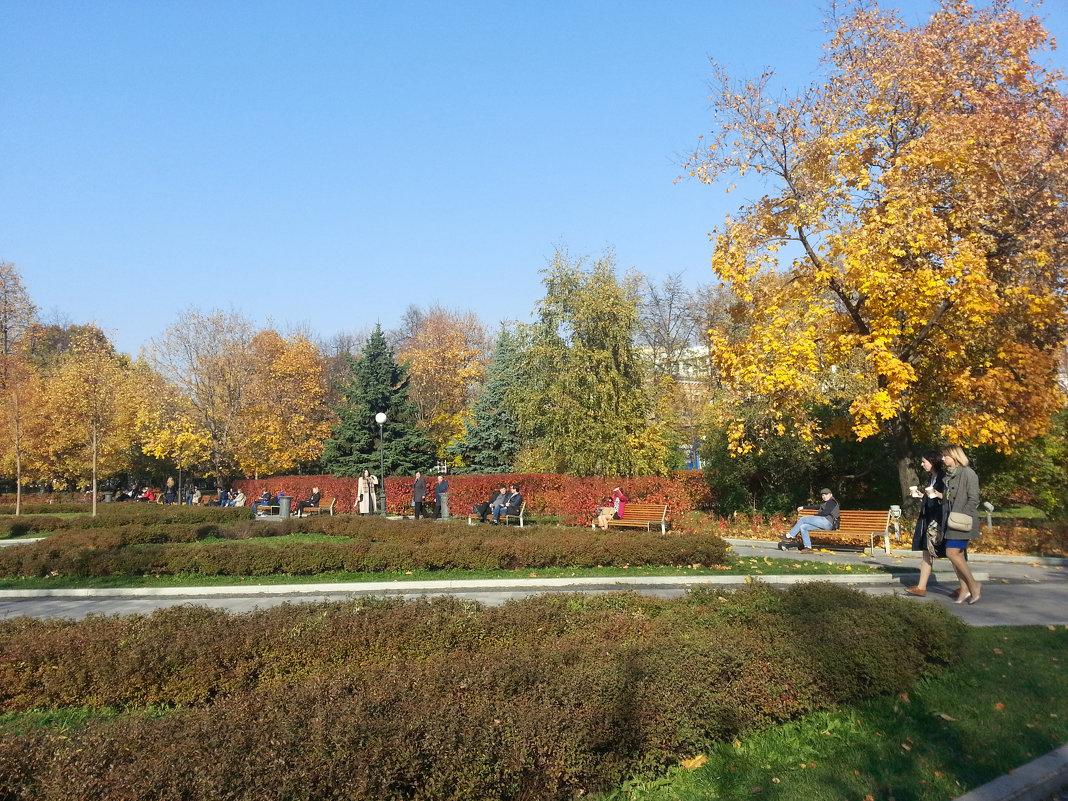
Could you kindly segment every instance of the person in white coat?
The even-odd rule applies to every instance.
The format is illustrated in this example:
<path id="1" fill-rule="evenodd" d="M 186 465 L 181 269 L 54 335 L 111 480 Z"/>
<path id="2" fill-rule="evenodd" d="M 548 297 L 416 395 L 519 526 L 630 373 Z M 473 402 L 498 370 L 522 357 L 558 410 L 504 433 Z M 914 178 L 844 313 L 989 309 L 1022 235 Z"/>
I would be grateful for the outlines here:
<path id="1" fill-rule="evenodd" d="M 379 481 L 377 477 L 371 474 L 365 469 L 358 480 L 357 497 L 354 507 L 360 515 L 369 514 L 375 514 L 377 509 L 377 501 L 376 492 Z"/>

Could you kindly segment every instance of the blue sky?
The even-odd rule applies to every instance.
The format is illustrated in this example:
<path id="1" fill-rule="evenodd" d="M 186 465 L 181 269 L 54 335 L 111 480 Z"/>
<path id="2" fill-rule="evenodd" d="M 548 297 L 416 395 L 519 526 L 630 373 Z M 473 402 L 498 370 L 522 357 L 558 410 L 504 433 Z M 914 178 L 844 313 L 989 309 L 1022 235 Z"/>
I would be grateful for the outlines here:
<path id="1" fill-rule="evenodd" d="M 101 325 L 125 352 L 135 353 L 189 307 L 234 309 L 261 325 L 305 326 L 323 338 L 372 326 L 395 327 L 408 304 L 474 311 L 492 328 L 502 319 L 527 319 L 542 295 L 539 273 L 557 245 L 593 258 L 612 247 L 620 270 L 636 268 L 656 279 L 681 271 L 690 286 L 711 282 L 709 233 L 743 198 L 692 182 L 673 183 L 683 158 L 714 125 L 707 96 L 711 56 L 739 77 L 754 77 L 771 65 L 786 88 L 818 79 L 824 2 L 805 0 L 606 2 L 90 2 L 0 1 L 0 259 L 16 263 L 42 314 Z M 1068 0 L 1049 0 L 1041 12 L 1055 37 L 1068 35 Z M 895 2 L 908 22 L 921 22 L 937 5 L 929 0 Z"/>

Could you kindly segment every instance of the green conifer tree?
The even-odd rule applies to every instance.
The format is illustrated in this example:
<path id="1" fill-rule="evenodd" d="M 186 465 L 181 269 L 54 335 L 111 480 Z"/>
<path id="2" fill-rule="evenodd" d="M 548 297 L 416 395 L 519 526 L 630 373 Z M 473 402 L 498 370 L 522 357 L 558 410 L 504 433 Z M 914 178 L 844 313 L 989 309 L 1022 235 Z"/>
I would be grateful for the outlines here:
<path id="1" fill-rule="evenodd" d="M 513 465 L 519 450 L 518 421 L 508 397 L 508 391 L 516 381 L 517 365 L 517 342 L 514 334 L 506 328 L 502 328 L 497 338 L 492 360 L 487 369 L 487 381 L 473 407 L 463 437 L 446 448 L 446 455 L 460 456 L 463 466 L 456 471 L 471 474 L 513 473 Z"/>
<path id="2" fill-rule="evenodd" d="M 427 471 L 435 462 L 433 445 L 422 432 L 414 427 L 415 408 L 408 396 L 408 379 L 406 369 L 396 363 L 393 351 L 387 344 L 380 326 L 376 326 L 359 360 L 346 355 L 348 370 L 336 381 L 342 399 L 335 408 L 339 421 L 333 430 L 332 437 L 325 442 L 322 462 L 325 469 L 336 476 L 356 477 L 365 469 L 377 474 L 381 468 L 378 445 L 379 427 L 375 419 L 376 413 L 385 412 L 388 418 L 383 427 L 385 475 L 408 475 L 417 470 Z"/>

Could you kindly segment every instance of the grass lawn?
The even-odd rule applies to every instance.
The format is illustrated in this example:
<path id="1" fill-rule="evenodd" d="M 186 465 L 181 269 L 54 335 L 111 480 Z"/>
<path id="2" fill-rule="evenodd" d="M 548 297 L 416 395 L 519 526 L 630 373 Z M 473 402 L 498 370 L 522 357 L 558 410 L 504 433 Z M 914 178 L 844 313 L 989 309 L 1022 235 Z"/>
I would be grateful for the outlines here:
<path id="1" fill-rule="evenodd" d="M 1068 629 L 1049 626 L 1024 628 L 969 628 L 964 662 L 942 676 L 923 680 L 908 693 L 816 714 L 756 733 L 743 740 L 721 744 L 661 776 L 634 779 L 602 801 L 675 801 L 763 799 L 826 801 L 869 798 L 932 801 L 956 797 L 1068 742 Z"/>
<path id="2" fill-rule="evenodd" d="M 865 566 L 756 557 L 744 558 L 732 557 L 730 565 L 716 567 L 635 566 L 621 567 L 575 568 L 561 567 L 509 570 L 419 570 L 402 572 L 354 573 L 327 573 L 315 575 L 207 576 L 198 574 L 89 577 L 73 577 L 61 576 L 38 578 L 0 579 L 0 590 L 36 589 L 131 588 L 172 587 L 259 586 L 287 584 L 316 584 L 320 583 L 428 581 L 590 577 L 607 578 L 630 576 L 656 577 L 660 576 L 751 575 L 761 576 L 798 574 L 813 575 L 857 575 L 890 573 L 889 569 L 877 565 Z M 285 540 L 293 541 L 289 536 L 250 541 L 267 547 Z M 293 535 L 293 539 L 303 542 L 310 538 L 321 539 L 320 535 Z M 918 572 L 916 568 L 893 568 L 895 573 Z"/>

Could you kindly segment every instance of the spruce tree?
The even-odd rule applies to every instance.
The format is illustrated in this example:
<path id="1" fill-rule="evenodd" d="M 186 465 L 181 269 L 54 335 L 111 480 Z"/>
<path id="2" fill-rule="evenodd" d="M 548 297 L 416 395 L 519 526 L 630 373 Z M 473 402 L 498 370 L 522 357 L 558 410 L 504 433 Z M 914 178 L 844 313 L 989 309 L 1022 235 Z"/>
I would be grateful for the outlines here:
<path id="1" fill-rule="evenodd" d="M 457 472 L 472 474 L 513 473 L 513 464 L 519 449 L 518 420 L 507 397 L 509 389 L 514 384 L 516 374 L 517 344 L 514 334 L 504 327 L 499 334 L 491 363 L 487 368 L 487 381 L 472 409 L 472 414 L 462 439 L 446 448 L 446 453 L 460 455 L 463 465 Z"/>
<path id="2" fill-rule="evenodd" d="M 381 470 L 378 446 L 379 427 L 375 419 L 377 412 L 385 412 L 388 418 L 383 427 L 384 439 L 384 475 L 408 475 L 417 470 L 425 471 L 435 464 L 433 444 L 414 424 L 416 410 L 408 395 L 408 378 L 406 369 L 396 363 L 393 351 L 387 344 L 380 326 L 376 326 L 359 360 L 346 354 L 347 371 L 336 381 L 342 399 L 335 408 L 339 421 L 333 430 L 332 437 L 325 442 L 322 462 L 325 469 L 336 476 L 355 477 L 366 469 L 376 474 Z"/>

